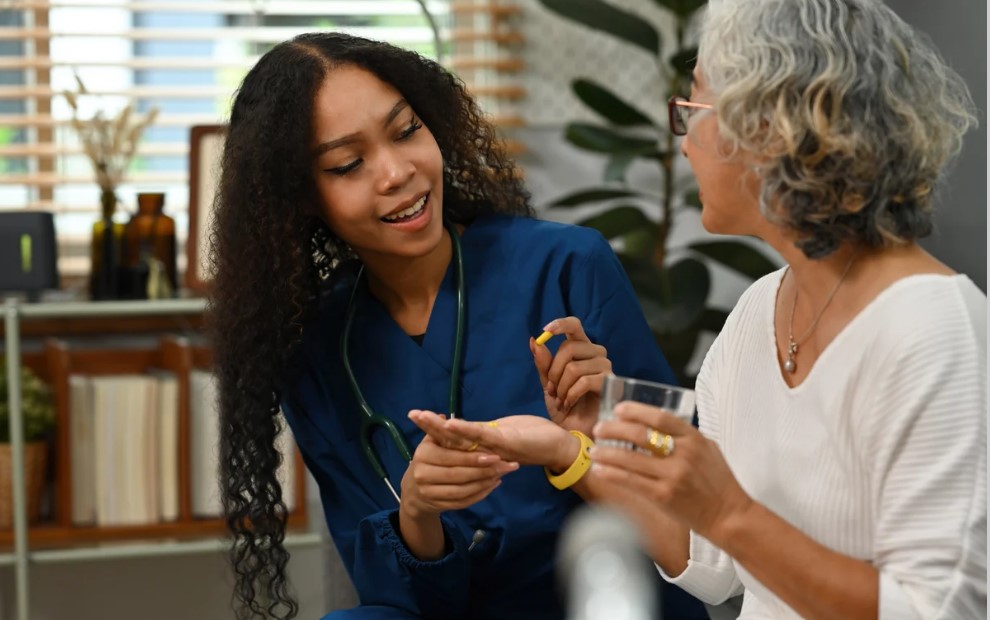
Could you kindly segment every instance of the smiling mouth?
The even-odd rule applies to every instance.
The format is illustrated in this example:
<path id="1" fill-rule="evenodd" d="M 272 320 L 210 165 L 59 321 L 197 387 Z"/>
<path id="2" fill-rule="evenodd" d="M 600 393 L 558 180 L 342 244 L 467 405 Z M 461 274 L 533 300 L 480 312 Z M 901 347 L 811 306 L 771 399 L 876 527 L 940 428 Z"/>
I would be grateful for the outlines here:
<path id="1" fill-rule="evenodd" d="M 423 212 L 428 196 L 428 194 L 422 197 L 415 203 L 411 206 L 397 213 L 380 218 L 382 221 L 390 223 L 397 223 L 407 221 L 415 218 Z"/>

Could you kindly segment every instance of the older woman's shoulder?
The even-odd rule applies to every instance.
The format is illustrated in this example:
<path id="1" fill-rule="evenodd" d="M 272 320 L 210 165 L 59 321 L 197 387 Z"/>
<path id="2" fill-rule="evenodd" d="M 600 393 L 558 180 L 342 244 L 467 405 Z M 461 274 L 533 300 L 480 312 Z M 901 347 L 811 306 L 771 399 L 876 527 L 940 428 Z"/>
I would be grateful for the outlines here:
<path id="1" fill-rule="evenodd" d="M 920 339 L 968 339 L 974 337 L 986 344 L 987 297 L 966 275 L 916 274 L 899 279 L 881 292 L 860 314 L 869 321 L 883 326 L 883 331 L 910 341 Z"/>
<path id="2" fill-rule="evenodd" d="M 787 271 L 787 267 L 782 267 L 761 277 L 755 281 L 742 293 L 730 314 L 730 321 L 736 315 L 770 311 L 771 315 L 773 311 L 773 304 L 782 280 Z"/>

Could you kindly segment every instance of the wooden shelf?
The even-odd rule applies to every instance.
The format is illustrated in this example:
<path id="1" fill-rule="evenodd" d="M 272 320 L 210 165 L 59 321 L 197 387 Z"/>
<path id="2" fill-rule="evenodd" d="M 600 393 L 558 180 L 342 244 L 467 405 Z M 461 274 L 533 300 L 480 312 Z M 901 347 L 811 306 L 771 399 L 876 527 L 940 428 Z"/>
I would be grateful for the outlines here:
<path id="1" fill-rule="evenodd" d="M 203 328 L 206 302 L 202 299 L 186 299 L 161 302 L 138 301 L 124 302 L 86 302 L 29 304 L 23 310 L 39 315 L 22 321 L 19 329 L 21 338 L 35 338 L 172 332 L 199 332 Z M 99 312 L 110 304 L 133 308 L 134 314 L 107 316 Z M 5 336 L 5 325 L 0 322 L 0 337 Z"/>
<path id="2" fill-rule="evenodd" d="M 53 459 L 49 466 L 53 483 L 52 510 L 48 521 L 28 526 L 27 543 L 29 551 L 74 548 L 126 541 L 219 539 L 226 535 L 226 525 L 221 518 L 198 518 L 192 514 L 191 453 L 191 402 L 190 373 L 194 370 L 210 370 L 213 364 L 212 351 L 206 346 L 175 335 L 167 335 L 160 338 L 156 347 L 122 348 L 111 343 L 98 346 L 70 345 L 62 339 L 45 338 L 42 351 L 22 352 L 20 364 L 31 369 L 51 387 L 56 411 L 56 431 L 52 444 Z M 72 462 L 70 376 L 77 374 L 92 376 L 145 373 L 156 370 L 169 372 L 177 378 L 178 396 L 178 517 L 174 521 L 128 526 L 77 525 L 72 519 Z M 51 317 L 46 314 L 58 314 L 62 311 L 49 308 L 36 310 L 42 316 L 23 320 L 24 326 L 49 321 L 72 321 L 84 326 L 80 334 L 117 336 L 121 319 L 117 317 Z M 288 522 L 293 531 L 299 532 L 307 526 L 305 469 L 300 452 L 295 448 L 293 457 L 295 469 L 294 510 L 289 514 Z M 166 313 L 156 316 L 143 306 L 144 315 L 130 318 L 137 321 L 162 320 L 189 321 L 189 307 L 171 317 Z M 0 530 L 0 565 L 5 551 L 14 547 L 15 535 L 13 529 Z M 134 323 L 144 330 L 150 323 Z M 99 328 L 113 323 L 113 329 Z"/>
<path id="3" fill-rule="evenodd" d="M 45 550 L 34 551 L 30 553 L 31 562 L 38 564 L 45 564 L 87 561 L 187 555 L 202 553 L 224 553 L 229 548 L 230 540 L 215 536 L 205 538 L 141 540 Z M 323 545 L 324 539 L 319 533 L 293 530 L 287 533 L 283 543 L 286 549 L 314 548 Z M 0 554 L 0 566 L 6 557 L 10 554 Z"/>
<path id="4" fill-rule="evenodd" d="M 154 541 L 175 540 L 188 541 L 207 538 L 211 540 L 224 538 L 227 534 L 227 529 L 223 519 L 198 519 L 134 526 L 115 526 L 111 527 L 89 526 L 61 526 L 50 522 L 37 524 L 29 528 L 28 537 L 32 551 L 41 550 L 87 548 L 98 543 L 116 543 L 128 541 Z M 305 532 L 306 522 L 304 514 L 291 514 L 287 522 L 291 532 Z M 11 552 L 12 542 L 12 530 L 1 530 L 0 535 L 0 554 Z"/>

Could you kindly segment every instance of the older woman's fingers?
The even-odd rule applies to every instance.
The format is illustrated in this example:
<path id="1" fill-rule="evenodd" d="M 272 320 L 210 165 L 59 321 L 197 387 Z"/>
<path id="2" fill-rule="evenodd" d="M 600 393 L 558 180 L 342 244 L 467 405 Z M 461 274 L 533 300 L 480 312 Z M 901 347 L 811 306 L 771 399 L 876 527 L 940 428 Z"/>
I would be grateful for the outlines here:
<path id="1" fill-rule="evenodd" d="M 636 422 L 675 436 L 691 434 L 698 431 L 691 424 L 668 411 L 660 408 L 632 401 L 622 401 L 614 407 L 615 418 L 630 422 Z"/>
<path id="2" fill-rule="evenodd" d="M 640 499 L 654 502 L 663 503 L 670 501 L 671 495 L 669 488 L 665 481 L 642 473 L 636 470 L 603 463 L 596 460 L 592 466 L 592 474 L 600 480 L 608 484 L 612 490 L 635 494 Z"/>
<path id="3" fill-rule="evenodd" d="M 593 463 L 639 473 L 654 479 L 660 474 L 662 466 L 658 460 L 647 454 L 622 448 L 597 445 L 591 449 L 590 453 Z"/>
<path id="4" fill-rule="evenodd" d="M 640 449 L 659 457 L 667 457 L 672 455 L 676 444 L 675 436 L 639 422 L 633 422 L 618 418 L 601 422 L 596 425 L 593 432 L 596 439 L 602 442 L 609 441 L 618 441 Z M 685 435 L 680 435 L 681 439 L 685 441 Z"/>
<path id="5" fill-rule="evenodd" d="M 617 419 L 603 421 L 596 424 L 593 430 L 594 439 L 597 441 L 604 440 L 612 440 L 631 443 L 638 445 L 642 444 L 646 435 L 646 429 L 652 428 L 642 423 Z"/>

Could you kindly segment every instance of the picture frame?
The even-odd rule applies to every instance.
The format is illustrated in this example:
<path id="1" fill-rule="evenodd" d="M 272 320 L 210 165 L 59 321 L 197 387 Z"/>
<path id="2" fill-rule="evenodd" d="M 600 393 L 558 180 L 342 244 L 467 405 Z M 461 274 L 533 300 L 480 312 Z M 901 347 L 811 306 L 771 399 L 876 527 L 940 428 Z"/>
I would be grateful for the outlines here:
<path id="1" fill-rule="evenodd" d="M 212 210 L 219 180 L 219 169 L 227 128 L 225 124 L 191 126 L 190 132 L 188 220 L 189 227 L 186 245 L 187 263 L 185 273 L 185 287 L 199 293 L 207 293 L 211 279 L 207 262 L 209 253 L 209 231 L 212 220 Z"/>

